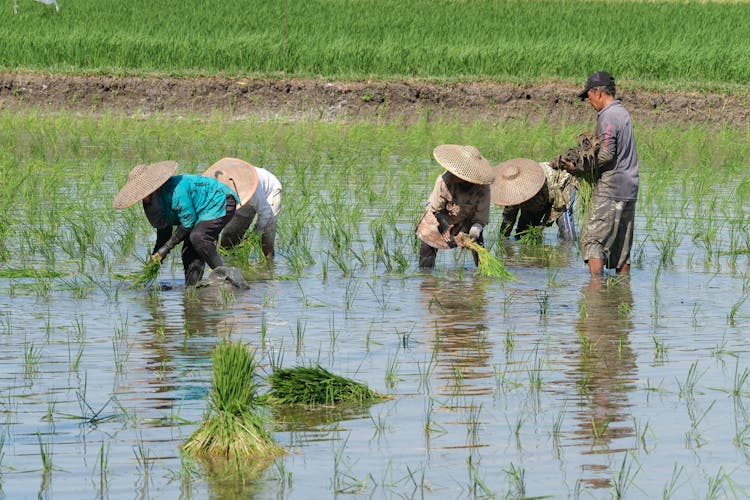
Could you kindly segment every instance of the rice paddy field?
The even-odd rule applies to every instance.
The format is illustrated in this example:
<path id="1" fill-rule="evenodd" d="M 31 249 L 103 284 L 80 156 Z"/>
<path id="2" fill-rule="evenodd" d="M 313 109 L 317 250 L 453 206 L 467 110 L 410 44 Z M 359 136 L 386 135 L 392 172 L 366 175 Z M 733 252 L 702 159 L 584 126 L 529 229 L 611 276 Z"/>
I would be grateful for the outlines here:
<path id="1" fill-rule="evenodd" d="M 470 256 L 457 250 L 440 252 L 434 273 L 419 273 L 413 229 L 440 168 L 429 156 L 434 144 L 450 141 L 475 144 L 493 161 L 523 155 L 545 160 L 573 140 L 580 126 L 453 124 L 253 123 L 202 117 L 181 119 L 19 115 L 2 114 L 3 220 L 0 336 L 3 340 L 0 463 L 3 494 L 8 497 L 154 497 L 328 497 L 340 494 L 382 497 L 648 497 L 695 498 L 744 497 L 749 490 L 750 427 L 747 335 L 750 226 L 746 217 L 750 184 L 745 163 L 750 151 L 749 132 L 672 126 L 638 129 L 642 180 L 632 278 L 592 287 L 575 245 L 560 242 L 550 228 L 540 245 L 498 240 L 500 213 L 495 208 L 486 234 L 492 254 L 502 258 L 515 279 L 507 282 L 477 277 Z M 285 185 L 276 262 L 264 263 L 252 245 L 225 258 L 243 269 L 252 289 L 184 289 L 179 258 L 167 258 L 156 289 L 133 288 L 115 276 L 139 270 L 155 238 L 139 207 L 115 212 L 111 201 L 135 162 L 175 158 L 182 172 L 201 172 L 217 158 L 231 153 L 273 170 Z M 180 447 L 198 426 L 207 408 L 213 347 L 224 337 L 251 345 L 259 366 L 259 392 L 266 392 L 272 368 L 314 364 L 366 384 L 391 398 L 371 405 L 276 411 L 268 430 L 287 454 L 272 461 L 206 464 L 183 455 Z"/>
<path id="2" fill-rule="evenodd" d="M 494 164 L 516 156 L 546 161 L 565 151 L 595 122 L 533 116 L 526 120 L 471 121 L 412 117 L 408 120 L 322 121 L 276 114 L 263 117 L 199 114 L 50 111 L 32 104 L 20 111 L 0 110 L 0 495 L 4 498 L 653 498 L 744 498 L 750 496 L 750 218 L 750 127 L 640 121 L 635 124 L 641 165 L 631 277 L 591 280 L 575 243 L 560 241 L 551 227 L 534 243 L 500 238 L 500 207 L 493 207 L 484 244 L 512 275 L 509 281 L 479 276 L 468 251 L 440 251 L 432 273 L 418 270 L 415 227 L 440 168 L 430 155 L 438 143 L 473 144 Z M 433 81 L 581 82 L 590 71 L 607 68 L 629 87 L 747 94 L 750 4 L 744 2 L 436 1 L 193 2 L 126 2 L 62 1 L 59 15 L 51 6 L 19 0 L 19 15 L 0 17 L 2 72 L 35 71 L 61 74 L 294 76 L 333 79 L 421 78 Z M 136 286 L 126 278 L 142 270 L 156 237 L 139 206 L 114 211 L 111 202 L 135 164 L 177 160 L 180 173 L 200 173 L 224 156 L 239 157 L 273 172 L 285 186 L 274 262 L 265 262 L 253 240 L 224 255 L 225 262 L 241 269 L 251 288 L 186 288 L 177 251 L 165 260 L 154 286 Z M 253 355 L 240 361 L 256 373 L 246 387 L 230 387 L 272 401 L 259 420 L 278 447 L 263 457 L 221 460 L 186 453 L 185 444 L 215 410 L 239 411 L 211 385 L 232 370 L 216 364 L 218 346 L 245 344 Z M 295 366 L 359 382 L 360 401 L 347 404 L 285 405 L 273 384 Z M 617 12 L 619 23 L 600 25 L 601 11 Z M 581 227 L 584 205 L 577 204 L 577 224 Z"/>
<path id="3" fill-rule="evenodd" d="M 750 76 L 749 53 L 750 5 L 745 1 L 690 1 L 468 0 L 326 0 L 296 1 L 228 0 L 216 4 L 196 0 L 130 1 L 62 0 L 59 14 L 51 7 L 26 0 L 19 0 L 19 14 L 0 16 L 0 65 L 8 72 L 21 68 L 60 73 L 95 72 L 111 74 L 142 74 L 197 75 L 201 74 L 307 76 L 341 79 L 385 79 L 401 77 L 447 81 L 480 79 L 529 82 L 556 80 L 579 83 L 584 76 L 605 67 L 622 82 L 657 88 L 722 89 L 745 93 Z"/>

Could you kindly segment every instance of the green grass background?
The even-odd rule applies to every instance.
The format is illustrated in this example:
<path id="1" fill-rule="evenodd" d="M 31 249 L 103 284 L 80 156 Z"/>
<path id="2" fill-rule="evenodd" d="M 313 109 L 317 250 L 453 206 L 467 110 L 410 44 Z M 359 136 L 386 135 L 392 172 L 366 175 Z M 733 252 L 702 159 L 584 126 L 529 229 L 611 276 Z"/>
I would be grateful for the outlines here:
<path id="1" fill-rule="evenodd" d="M 29 0 L 20 0 L 19 15 L 13 16 L 10 3 L 0 21 L 0 69 L 7 71 L 29 70 L 72 73 L 205 75 L 296 76 L 341 79 L 384 79 L 410 77 L 432 80 L 489 80 L 522 82 L 553 81 L 578 82 L 593 70 L 608 69 L 621 81 L 645 87 L 744 92 L 750 79 L 750 3 L 496 0 L 284 0 L 166 1 L 60 0 L 61 10 Z"/>

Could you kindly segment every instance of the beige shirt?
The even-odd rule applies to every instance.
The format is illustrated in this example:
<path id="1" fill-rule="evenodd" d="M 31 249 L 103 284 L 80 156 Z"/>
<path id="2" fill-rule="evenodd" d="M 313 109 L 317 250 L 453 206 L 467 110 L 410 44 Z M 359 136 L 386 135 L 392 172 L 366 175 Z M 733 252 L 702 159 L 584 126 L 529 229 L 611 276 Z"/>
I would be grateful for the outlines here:
<path id="1" fill-rule="evenodd" d="M 428 200 L 428 207 L 434 214 L 443 213 L 446 217 L 447 222 L 454 226 L 450 233 L 455 236 L 459 232 L 468 232 L 472 225 L 476 223 L 486 226 L 489 222 L 490 200 L 490 186 L 463 182 L 452 174 L 446 171 L 437 178 L 432 192 Z"/>

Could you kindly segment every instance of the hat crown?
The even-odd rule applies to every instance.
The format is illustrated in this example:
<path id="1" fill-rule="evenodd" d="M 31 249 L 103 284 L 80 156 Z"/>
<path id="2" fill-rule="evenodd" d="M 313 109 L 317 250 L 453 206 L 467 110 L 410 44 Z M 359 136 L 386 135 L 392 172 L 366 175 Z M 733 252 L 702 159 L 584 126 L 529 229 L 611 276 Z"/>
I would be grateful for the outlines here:
<path id="1" fill-rule="evenodd" d="M 501 175 L 505 180 L 511 181 L 515 179 L 520 175 L 520 171 L 517 165 L 510 165 L 507 169 L 502 172 Z"/>
<path id="2" fill-rule="evenodd" d="M 139 164 L 130 171 L 128 175 L 128 181 L 132 181 L 137 179 L 143 176 L 147 169 L 147 164 Z"/>
<path id="3" fill-rule="evenodd" d="M 525 158 L 514 158 L 503 162 L 494 168 L 495 180 L 491 186 L 491 199 L 494 204 L 505 206 L 514 206 L 524 202 L 536 195 L 542 187 L 546 178 L 544 171 L 540 164 L 533 160 Z"/>

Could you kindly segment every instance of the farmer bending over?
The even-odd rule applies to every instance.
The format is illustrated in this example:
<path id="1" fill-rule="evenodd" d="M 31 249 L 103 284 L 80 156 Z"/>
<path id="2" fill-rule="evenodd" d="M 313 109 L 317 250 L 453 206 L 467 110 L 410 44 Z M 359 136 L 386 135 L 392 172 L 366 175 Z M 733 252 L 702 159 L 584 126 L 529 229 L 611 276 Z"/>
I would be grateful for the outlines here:
<path id="1" fill-rule="evenodd" d="M 232 188 L 239 196 L 240 204 L 236 211 L 235 215 L 223 230 L 220 239 L 221 247 L 230 248 L 240 243 L 255 218 L 253 232 L 260 235 L 262 252 L 267 259 L 273 258 L 275 253 L 275 242 L 277 223 L 282 206 L 281 202 L 282 186 L 277 177 L 267 170 L 250 164 L 242 160 L 233 158 L 223 158 L 206 170 L 203 175 L 215 178 Z"/>
<path id="2" fill-rule="evenodd" d="M 182 257 L 186 286 L 194 286 L 202 277 L 206 263 L 213 269 L 223 265 L 217 250 L 217 240 L 221 231 L 233 217 L 238 199 L 237 193 L 217 180 L 197 175 L 173 175 L 177 169 L 177 162 L 165 161 L 159 163 L 135 166 L 129 174 L 128 180 L 114 199 L 113 208 L 123 209 L 141 201 L 150 224 L 157 229 L 157 238 L 151 259 L 161 261 L 179 242 L 183 242 Z"/>
<path id="3" fill-rule="evenodd" d="M 514 158 L 497 165 L 494 170 L 495 180 L 491 186 L 492 202 L 503 207 L 503 218 L 500 230 L 505 237 L 509 237 L 515 225 L 515 237 L 534 227 L 544 227 L 557 223 L 559 237 L 564 240 L 571 241 L 575 240 L 575 226 L 573 220 L 573 205 L 579 180 L 566 171 L 553 169 L 548 161 L 540 163 L 526 158 Z"/>
<path id="4" fill-rule="evenodd" d="M 433 268 L 438 249 L 454 248 L 458 245 L 454 239 L 460 232 L 467 233 L 473 241 L 483 244 L 483 229 L 489 219 L 490 195 L 490 185 L 495 178 L 490 164 L 475 147 L 449 144 L 437 146 L 433 152 L 434 158 L 446 171 L 437 178 L 432 192 L 429 197 L 426 210 L 416 229 L 416 233 L 421 241 L 419 260 L 419 268 Z M 478 264 L 478 254 L 472 250 L 475 264 Z"/>

